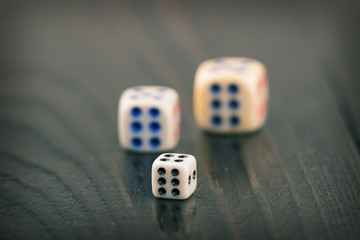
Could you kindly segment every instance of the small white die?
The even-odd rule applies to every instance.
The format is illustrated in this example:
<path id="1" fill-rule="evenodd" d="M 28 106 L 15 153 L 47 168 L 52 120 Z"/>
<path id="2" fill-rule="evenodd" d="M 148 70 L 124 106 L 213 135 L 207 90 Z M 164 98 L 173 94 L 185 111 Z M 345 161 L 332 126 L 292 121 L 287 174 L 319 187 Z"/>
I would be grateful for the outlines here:
<path id="1" fill-rule="evenodd" d="M 196 160 L 194 156 L 188 154 L 170 153 L 164 153 L 159 156 L 153 163 L 152 168 L 152 191 L 154 196 L 159 198 L 176 199 L 185 199 L 189 197 L 195 191 L 197 184 L 197 173 Z"/>

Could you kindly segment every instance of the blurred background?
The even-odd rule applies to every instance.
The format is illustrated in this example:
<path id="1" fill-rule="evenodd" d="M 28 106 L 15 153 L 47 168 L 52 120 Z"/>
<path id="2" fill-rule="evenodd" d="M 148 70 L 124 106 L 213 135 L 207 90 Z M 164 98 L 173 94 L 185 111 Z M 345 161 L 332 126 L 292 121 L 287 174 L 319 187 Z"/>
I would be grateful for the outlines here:
<path id="1" fill-rule="evenodd" d="M 360 145 L 360 94 L 360 5 L 358 1 L 177 1 L 173 0 L 131 1 L 21 1 L 0 1 L 0 239 L 69 238 L 217 238 L 354 239 L 359 239 L 360 209 L 359 153 Z M 151 164 L 156 155 L 138 155 L 125 152 L 119 148 L 117 133 L 117 111 L 118 99 L 122 91 L 131 86 L 144 84 L 165 85 L 176 89 L 180 95 L 182 106 L 182 128 L 180 144 L 174 151 L 193 154 L 198 158 L 199 186 L 193 197 L 186 202 L 158 201 L 151 196 L 150 173 Z M 218 137 L 201 133 L 194 123 L 192 109 L 193 78 L 198 65 L 206 59 L 223 56 L 243 56 L 258 59 L 268 67 L 270 87 L 270 108 L 267 126 L 257 134 L 243 137 Z"/>

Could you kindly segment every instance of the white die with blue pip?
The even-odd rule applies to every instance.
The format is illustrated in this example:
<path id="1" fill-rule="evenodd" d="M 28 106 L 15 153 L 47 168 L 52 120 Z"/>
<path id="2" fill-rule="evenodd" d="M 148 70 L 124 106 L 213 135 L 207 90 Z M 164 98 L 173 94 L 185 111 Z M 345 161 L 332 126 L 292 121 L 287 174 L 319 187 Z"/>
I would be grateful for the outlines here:
<path id="1" fill-rule="evenodd" d="M 152 191 L 154 196 L 158 198 L 175 199 L 186 199 L 192 195 L 195 190 L 197 186 L 197 166 L 195 157 L 189 154 L 175 153 L 163 153 L 153 162 L 152 169 Z"/>
<path id="2" fill-rule="evenodd" d="M 267 71 L 264 65 L 255 59 L 238 57 L 227 57 L 223 58 L 211 59 L 204 62 L 198 67 L 195 77 L 194 84 L 194 113 L 196 124 L 202 129 L 218 133 L 242 133 L 255 131 L 259 129 L 264 125 L 267 116 L 269 92 L 268 87 Z"/>
<path id="3" fill-rule="evenodd" d="M 179 140 L 180 126 L 180 103 L 178 93 L 172 88 L 161 86 L 136 86 L 125 90 L 121 95 L 119 100 L 118 119 L 118 133 L 121 146 L 128 150 L 142 152 L 154 152 L 168 150 L 175 148 Z"/>

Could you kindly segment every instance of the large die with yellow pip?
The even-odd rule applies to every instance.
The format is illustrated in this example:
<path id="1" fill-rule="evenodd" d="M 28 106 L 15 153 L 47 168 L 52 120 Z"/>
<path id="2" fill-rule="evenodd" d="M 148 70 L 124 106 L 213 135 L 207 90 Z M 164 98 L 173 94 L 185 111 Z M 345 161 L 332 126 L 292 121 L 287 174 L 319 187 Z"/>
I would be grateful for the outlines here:
<path id="1" fill-rule="evenodd" d="M 203 62 L 198 68 L 195 76 L 194 87 L 194 114 L 196 123 L 201 129 L 219 133 L 243 133 L 255 131 L 259 129 L 264 125 L 267 116 L 269 92 L 267 73 L 265 66 L 260 62 L 254 59 L 249 58 L 231 57 L 212 59 Z"/>

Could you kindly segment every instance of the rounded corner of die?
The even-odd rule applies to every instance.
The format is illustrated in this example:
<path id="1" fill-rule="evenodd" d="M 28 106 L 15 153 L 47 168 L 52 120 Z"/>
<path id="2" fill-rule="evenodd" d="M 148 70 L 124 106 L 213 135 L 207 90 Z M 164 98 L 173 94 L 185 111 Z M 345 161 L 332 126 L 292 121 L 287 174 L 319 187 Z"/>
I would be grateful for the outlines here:
<path id="1" fill-rule="evenodd" d="M 159 198 L 158 194 L 154 188 L 152 188 L 152 193 L 155 198 Z"/>
<path id="2" fill-rule="evenodd" d="M 199 70 L 205 67 L 207 66 L 205 65 L 207 65 L 212 62 L 213 62 L 215 58 L 207 58 L 209 59 L 205 59 L 201 61 L 197 68 L 197 70 Z"/>
<path id="3" fill-rule="evenodd" d="M 161 154 L 157 157 L 156 157 L 151 165 L 152 167 L 156 167 L 159 163 L 159 161 L 158 161 L 162 154 Z"/>

